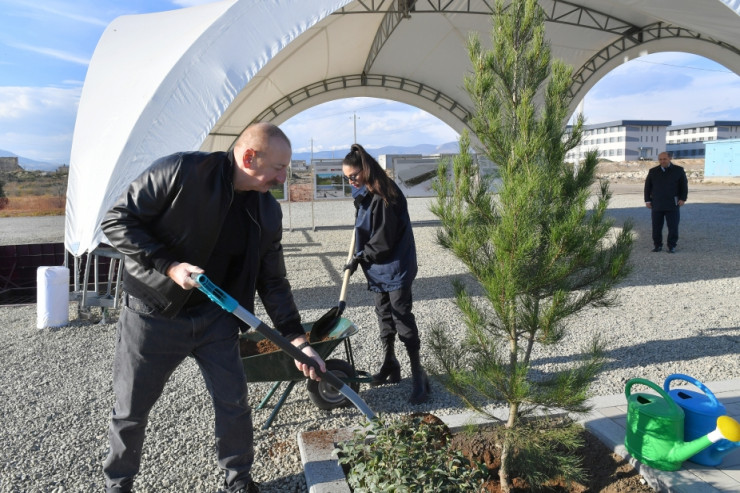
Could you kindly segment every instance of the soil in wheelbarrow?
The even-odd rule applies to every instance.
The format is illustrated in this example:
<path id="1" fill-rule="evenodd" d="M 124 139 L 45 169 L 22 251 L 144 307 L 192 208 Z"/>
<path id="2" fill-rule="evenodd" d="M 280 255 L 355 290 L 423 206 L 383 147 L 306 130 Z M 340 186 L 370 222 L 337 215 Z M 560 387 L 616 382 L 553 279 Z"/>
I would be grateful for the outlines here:
<path id="1" fill-rule="evenodd" d="M 242 358 L 279 351 L 280 349 L 277 345 L 268 339 L 263 339 L 259 341 L 254 341 L 242 338 L 239 342 L 240 348 L 240 356 Z M 317 342 L 322 342 L 331 340 L 336 338 L 331 336 L 327 336 Z M 306 337 L 310 337 L 310 331 L 306 333 Z"/>

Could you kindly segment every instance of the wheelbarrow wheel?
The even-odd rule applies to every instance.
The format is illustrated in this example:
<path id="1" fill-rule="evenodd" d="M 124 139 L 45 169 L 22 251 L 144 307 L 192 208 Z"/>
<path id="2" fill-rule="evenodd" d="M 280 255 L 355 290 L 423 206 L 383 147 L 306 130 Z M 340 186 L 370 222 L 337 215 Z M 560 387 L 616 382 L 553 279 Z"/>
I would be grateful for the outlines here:
<path id="1" fill-rule="evenodd" d="M 310 400 L 319 408 L 323 410 L 327 410 L 350 405 L 351 403 L 338 389 L 323 380 L 318 382 L 310 379 L 306 381 Z M 332 372 L 335 376 L 344 381 L 357 377 L 354 367 L 344 360 L 336 359 L 325 359 L 327 371 Z M 360 382 L 345 382 L 353 391 L 358 392 L 360 387 Z"/>

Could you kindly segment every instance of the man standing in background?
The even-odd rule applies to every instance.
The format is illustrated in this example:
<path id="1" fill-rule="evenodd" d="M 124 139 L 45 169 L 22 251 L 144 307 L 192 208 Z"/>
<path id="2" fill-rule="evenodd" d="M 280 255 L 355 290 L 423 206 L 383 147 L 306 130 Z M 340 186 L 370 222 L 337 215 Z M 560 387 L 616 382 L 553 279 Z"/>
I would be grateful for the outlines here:
<path id="1" fill-rule="evenodd" d="M 659 165 L 650 169 L 645 182 L 644 193 L 644 199 L 647 208 L 651 209 L 652 227 L 652 237 L 654 245 L 653 252 L 662 252 L 663 242 L 662 232 L 664 223 L 667 224 L 668 232 L 667 241 L 668 253 L 675 253 L 676 246 L 679 236 L 680 208 L 687 201 L 688 187 L 687 177 L 683 168 L 672 163 L 668 152 L 661 152 L 659 156 Z"/>

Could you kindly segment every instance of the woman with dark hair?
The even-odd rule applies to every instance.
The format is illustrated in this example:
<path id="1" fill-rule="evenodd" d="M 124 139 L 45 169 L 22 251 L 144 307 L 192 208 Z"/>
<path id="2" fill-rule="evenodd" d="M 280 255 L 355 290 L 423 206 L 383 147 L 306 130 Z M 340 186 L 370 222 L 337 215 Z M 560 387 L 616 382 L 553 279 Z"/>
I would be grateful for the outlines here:
<path id="1" fill-rule="evenodd" d="M 368 282 L 368 289 L 375 293 L 375 305 L 380 327 L 380 337 L 385 357 L 378 373 L 373 375 L 371 385 L 400 382 L 400 365 L 395 355 L 394 344 L 397 335 L 406 348 L 410 361 L 412 376 L 412 392 L 409 398 L 410 404 L 424 403 L 428 398 L 430 386 L 420 361 L 420 340 L 416 323 L 412 310 L 412 283 L 417 273 L 416 249 L 405 197 L 397 186 L 370 154 L 360 144 L 354 144 L 343 161 L 343 172 L 353 187 L 356 212 L 355 235 L 355 253 L 351 262 L 344 267 L 352 273 L 361 265 Z"/>

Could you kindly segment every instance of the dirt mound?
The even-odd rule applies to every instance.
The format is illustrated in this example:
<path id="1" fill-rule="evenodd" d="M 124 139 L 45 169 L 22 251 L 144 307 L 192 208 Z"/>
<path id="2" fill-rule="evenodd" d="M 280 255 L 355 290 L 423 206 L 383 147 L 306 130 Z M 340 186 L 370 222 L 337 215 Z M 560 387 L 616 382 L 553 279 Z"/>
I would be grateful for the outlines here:
<path id="1" fill-rule="evenodd" d="M 644 181 L 650 168 L 658 165 L 658 161 L 624 161 L 620 162 L 606 161 L 602 161 L 597 165 L 596 178 L 607 178 L 611 181 Z M 704 177 L 704 159 L 673 159 L 673 163 L 684 168 L 690 183 L 695 183 L 702 182 Z"/>

